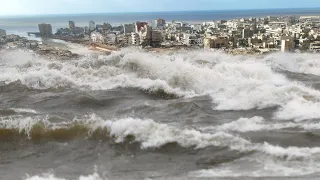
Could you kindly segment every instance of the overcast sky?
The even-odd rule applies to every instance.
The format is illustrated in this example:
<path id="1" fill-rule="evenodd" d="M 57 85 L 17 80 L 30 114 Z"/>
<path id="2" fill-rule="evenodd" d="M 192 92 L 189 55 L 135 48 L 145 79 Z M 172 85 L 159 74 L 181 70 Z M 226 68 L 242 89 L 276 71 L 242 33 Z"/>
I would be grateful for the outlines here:
<path id="1" fill-rule="evenodd" d="M 278 8 L 297 8 L 316 7 L 320 7 L 320 0 L 0 0 L 0 15 L 44 14 L 67 14 L 86 13 L 131 12 L 141 12 L 164 11 L 174 11 L 197 10 L 214 10 L 237 9 L 255 9 Z"/>

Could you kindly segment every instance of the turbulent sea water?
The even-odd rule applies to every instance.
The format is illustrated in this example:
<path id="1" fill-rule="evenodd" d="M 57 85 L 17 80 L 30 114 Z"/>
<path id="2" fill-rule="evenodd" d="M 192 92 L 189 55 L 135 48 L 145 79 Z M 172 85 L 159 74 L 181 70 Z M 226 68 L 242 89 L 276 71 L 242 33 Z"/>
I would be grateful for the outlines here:
<path id="1" fill-rule="evenodd" d="M 313 54 L 273 54 L 263 57 L 241 56 L 231 56 L 220 53 L 200 50 L 158 54 L 137 49 L 124 49 L 108 56 L 87 54 L 83 59 L 64 61 L 43 59 L 29 52 L 17 51 L 0 51 L 0 179 L 9 180 L 113 180 L 216 179 L 220 180 L 239 179 L 249 180 L 258 179 L 319 179 L 320 171 L 320 79 L 320 56 Z"/>

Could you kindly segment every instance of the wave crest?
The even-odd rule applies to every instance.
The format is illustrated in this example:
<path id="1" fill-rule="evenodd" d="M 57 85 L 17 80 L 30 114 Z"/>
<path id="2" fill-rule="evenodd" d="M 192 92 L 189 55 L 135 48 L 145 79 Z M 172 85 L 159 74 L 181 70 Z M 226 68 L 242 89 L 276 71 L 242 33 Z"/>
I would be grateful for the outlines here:
<path id="1" fill-rule="evenodd" d="M 257 59 L 250 57 L 242 56 L 236 57 L 214 52 L 201 51 L 177 52 L 171 54 L 165 53 L 161 54 L 144 52 L 137 50 L 126 49 L 98 59 L 88 57 L 80 60 L 60 61 L 53 61 L 37 58 L 27 58 L 33 54 L 24 54 L 23 57 L 15 56 L 26 60 L 18 63 L 8 61 L 5 66 L 0 66 L 0 71 L 3 75 L 0 80 L 8 83 L 19 80 L 25 85 L 30 88 L 40 89 L 57 88 L 75 88 L 83 90 L 106 90 L 118 88 L 137 88 L 157 96 L 163 96 L 166 98 L 187 97 L 210 95 L 213 101 L 213 105 L 216 110 L 247 110 L 256 108 L 261 109 L 271 107 L 280 107 L 279 113 L 275 114 L 275 118 L 282 119 L 292 119 L 301 120 L 313 118 L 320 118 L 320 114 L 315 112 L 320 108 L 320 92 L 301 83 L 289 80 L 284 75 L 273 70 L 275 66 L 279 65 L 283 66 L 283 62 L 279 60 L 291 55 L 285 55 L 275 54 L 262 59 Z M 304 106 L 303 111 L 299 110 L 299 106 Z M 298 113 L 293 113 L 287 116 L 289 111 Z M 298 63 L 305 63 L 303 60 Z M 306 109 L 313 109 L 311 112 Z"/>
<path id="2" fill-rule="evenodd" d="M 205 133 L 195 129 L 181 129 L 177 127 L 161 124 L 149 119 L 144 120 L 140 119 L 128 118 L 113 120 L 104 120 L 94 115 L 90 115 L 83 119 L 75 119 L 68 123 L 51 123 L 47 119 L 26 118 L 16 117 L 16 119 L 8 119 L 0 121 L 0 126 L 1 138 L 11 140 L 16 138 L 27 137 L 33 140 L 59 140 L 64 141 L 79 138 L 104 139 L 112 140 L 116 143 L 136 142 L 139 143 L 142 149 L 160 148 L 168 144 L 175 143 L 184 148 L 193 148 L 200 149 L 212 146 L 217 147 L 223 147 L 242 152 L 258 152 L 272 156 L 287 159 L 314 158 L 320 158 L 320 148 L 316 147 L 312 148 L 306 147 L 288 147 L 286 148 L 270 144 L 266 142 L 262 144 L 258 143 L 253 143 L 241 137 L 222 131 L 217 131 L 213 133 Z"/>

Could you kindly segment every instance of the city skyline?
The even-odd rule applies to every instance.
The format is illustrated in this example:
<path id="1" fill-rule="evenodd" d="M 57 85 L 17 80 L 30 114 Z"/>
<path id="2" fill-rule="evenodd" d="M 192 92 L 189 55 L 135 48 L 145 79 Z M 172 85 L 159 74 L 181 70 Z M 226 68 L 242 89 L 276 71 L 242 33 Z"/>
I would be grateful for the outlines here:
<path id="1" fill-rule="evenodd" d="M 164 0 L 152 2 L 148 0 L 108 0 L 108 2 L 101 0 L 86 1 L 66 0 L 47 1 L 35 0 L 24 1 L 16 0 L 11 0 L 2 4 L 0 8 L 0 15 L 33 15 L 56 14 L 71 14 L 94 13 L 111 13 L 134 12 L 150 12 L 155 11 L 159 12 L 170 11 L 185 11 L 208 10 L 233 10 L 256 9 L 271 9 L 294 8 L 312 8 L 320 7 L 320 2 L 317 0 L 306 0 L 302 1 L 298 0 L 280 0 L 282 1 L 274 0 L 263 1 L 245 0 L 240 1 L 238 0 L 202 0 L 186 2 L 182 0 L 170 1 L 172 0 Z"/>

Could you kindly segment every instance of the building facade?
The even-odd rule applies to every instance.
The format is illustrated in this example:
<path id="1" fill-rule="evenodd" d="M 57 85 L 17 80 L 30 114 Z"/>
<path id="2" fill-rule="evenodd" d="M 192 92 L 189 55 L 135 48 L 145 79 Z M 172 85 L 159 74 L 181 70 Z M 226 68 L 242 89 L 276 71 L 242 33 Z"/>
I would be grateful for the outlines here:
<path id="1" fill-rule="evenodd" d="M 227 36 L 213 36 L 209 37 L 206 37 L 204 40 L 204 48 L 228 48 L 229 46 L 229 40 Z"/>
<path id="2" fill-rule="evenodd" d="M 91 38 L 91 42 L 96 43 L 105 43 L 105 38 L 101 33 L 97 32 L 92 32 L 90 38 Z"/>
<path id="3" fill-rule="evenodd" d="M 0 37 L 6 36 L 6 31 L 2 29 L 0 29 Z"/>
<path id="4" fill-rule="evenodd" d="M 135 32 L 135 25 L 133 24 L 123 24 L 124 34 L 128 34 L 134 32 Z"/>
<path id="5" fill-rule="evenodd" d="M 70 21 L 69 19 L 69 29 L 71 30 L 75 29 L 76 25 L 75 27 L 75 22 L 74 21 Z"/>
<path id="6" fill-rule="evenodd" d="M 293 50 L 295 46 L 294 42 L 293 37 L 289 36 L 283 36 L 285 37 L 281 37 L 281 52 L 287 52 Z"/>
<path id="7" fill-rule="evenodd" d="M 156 47 L 160 46 L 163 39 L 162 34 L 160 31 L 156 31 L 154 30 L 152 31 L 151 32 L 151 46 Z"/>
<path id="8" fill-rule="evenodd" d="M 51 24 L 47 24 L 43 23 L 44 24 L 40 24 L 38 25 L 41 38 L 42 37 L 51 37 L 53 33 L 52 32 L 52 28 Z"/>
<path id="9" fill-rule="evenodd" d="M 140 37 L 138 33 L 134 32 L 132 32 L 131 35 L 131 41 L 133 45 L 140 45 Z"/>
<path id="10" fill-rule="evenodd" d="M 95 22 L 94 21 L 90 21 L 89 24 L 89 31 L 91 32 L 95 30 L 96 26 L 95 27 Z"/>
<path id="11" fill-rule="evenodd" d="M 138 33 L 147 25 L 149 24 L 146 22 L 139 22 L 139 21 L 135 23 L 135 32 Z"/>

